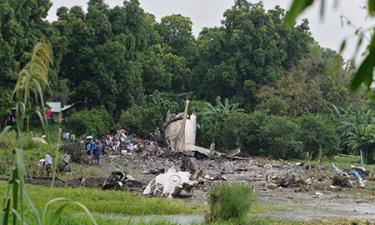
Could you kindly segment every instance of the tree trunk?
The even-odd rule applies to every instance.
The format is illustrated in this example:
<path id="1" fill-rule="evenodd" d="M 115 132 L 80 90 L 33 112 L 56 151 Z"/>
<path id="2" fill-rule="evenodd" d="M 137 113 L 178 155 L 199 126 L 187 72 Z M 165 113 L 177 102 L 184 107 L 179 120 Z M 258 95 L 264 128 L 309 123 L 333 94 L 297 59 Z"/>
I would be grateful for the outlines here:
<path id="1" fill-rule="evenodd" d="M 368 151 L 368 155 L 367 164 L 374 164 L 375 162 L 374 157 L 375 151 L 372 149 L 368 149 L 370 150 L 366 150 Z"/>
<path id="2" fill-rule="evenodd" d="M 364 146 L 364 151 L 363 152 L 364 156 L 364 160 L 366 164 L 370 163 L 368 161 L 368 148 L 367 150 L 366 146 Z"/>

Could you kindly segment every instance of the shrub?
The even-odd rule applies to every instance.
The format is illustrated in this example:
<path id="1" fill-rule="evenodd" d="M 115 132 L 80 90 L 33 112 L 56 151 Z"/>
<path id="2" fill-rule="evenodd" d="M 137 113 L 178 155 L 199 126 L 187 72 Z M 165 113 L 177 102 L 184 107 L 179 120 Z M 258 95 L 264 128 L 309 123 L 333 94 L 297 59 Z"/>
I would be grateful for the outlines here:
<path id="1" fill-rule="evenodd" d="M 254 113 L 248 114 L 240 121 L 240 125 L 237 129 L 237 134 L 239 146 L 241 147 L 242 152 L 246 153 L 250 155 L 259 155 L 264 154 L 261 152 L 262 146 L 262 141 L 260 135 L 259 135 L 261 127 L 266 123 L 268 116 L 265 112 L 259 111 L 255 111 Z"/>
<path id="2" fill-rule="evenodd" d="M 244 217 L 249 210 L 251 206 L 255 200 L 255 196 L 248 186 L 240 185 L 236 184 L 234 185 L 230 185 L 214 186 L 211 190 L 209 194 L 209 201 L 211 217 L 211 221 L 224 220 L 239 220 Z"/>
<path id="3" fill-rule="evenodd" d="M 68 127 L 75 133 L 79 135 L 93 135 L 98 137 L 106 134 L 109 132 L 112 120 L 111 116 L 102 108 L 94 108 L 89 110 L 84 110 L 77 112 L 73 113 L 68 123 Z"/>
<path id="4" fill-rule="evenodd" d="M 297 136 L 299 127 L 297 123 L 289 117 L 285 116 L 270 116 L 265 119 L 264 125 L 259 128 L 259 139 L 262 140 L 262 144 L 260 152 L 267 156 L 271 156 L 275 158 L 281 158 L 285 159 L 294 158 L 299 158 L 302 156 L 303 148 L 303 143 L 297 139 Z"/>
<path id="5" fill-rule="evenodd" d="M 244 109 L 238 108 L 238 104 L 231 104 L 227 98 L 222 102 L 219 96 L 216 101 L 215 107 L 208 103 L 196 102 L 196 105 L 202 108 L 197 108 L 198 112 L 204 111 L 198 114 L 199 115 L 198 120 L 199 128 L 197 134 L 197 141 L 199 145 L 205 146 L 209 146 L 211 142 L 215 142 L 217 149 L 225 152 L 239 146 L 238 145 L 239 140 L 238 137 L 239 130 L 243 125 L 246 121 L 248 115 L 243 112 Z"/>
<path id="6" fill-rule="evenodd" d="M 204 114 L 202 117 L 198 117 L 198 121 L 199 127 L 197 133 L 197 139 L 198 145 L 205 146 L 209 146 L 211 142 L 215 143 L 217 149 L 224 152 L 235 148 L 239 146 L 239 132 L 249 115 L 239 112 L 237 113 L 232 113 L 228 115 L 222 116 L 221 115 L 206 117 Z"/>
<path id="7" fill-rule="evenodd" d="M 300 140 L 303 144 L 305 152 L 311 153 L 314 158 L 318 157 L 320 150 L 323 155 L 330 157 L 337 155 L 339 152 L 339 138 L 335 131 L 335 127 L 333 125 L 328 119 L 318 115 L 311 115 L 301 118 L 300 130 L 298 135 Z"/>

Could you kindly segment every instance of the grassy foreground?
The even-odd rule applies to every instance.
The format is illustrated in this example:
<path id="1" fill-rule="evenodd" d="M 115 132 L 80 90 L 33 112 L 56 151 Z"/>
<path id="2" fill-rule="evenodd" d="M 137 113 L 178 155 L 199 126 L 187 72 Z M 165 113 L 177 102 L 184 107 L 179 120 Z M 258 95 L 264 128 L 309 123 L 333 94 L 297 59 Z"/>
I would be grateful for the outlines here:
<path id="1" fill-rule="evenodd" d="M 150 198 L 126 192 L 114 191 L 103 191 L 98 189 L 82 188 L 54 188 L 42 186 L 27 185 L 27 189 L 35 205 L 39 208 L 43 208 L 48 201 L 54 198 L 61 197 L 65 197 L 75 201 L 78 201 L 85 205 L 87 208 L 93 212 L 108 214 L 140 215 L 165 215 L 188 214 L 202 213 L 204 206 L 199 204 L 189 204 L 180 200 L 168 200 L 160 198 Z M 5 192 L 7 187 L 5 182 L 0 182 L 0 195 L 5 197 Z M 72 210 L 77 210 L 76 208 L 72 208 Z"/>
<path id="2" fill-rule="evenodd" d="M 87 206 L 94 214 L 99 225 L 178 225 L 168 221 L 151 221 L 147 222 L 139 221 L 132 221 L 129 219 L 117 219 L 111 218 L 110 214 L 125 215 L 165 215 L 188 214 L 194 214 L 203 215 L 204 211 L 207 208 L 201 204 L 188 203 L 180 200 L 169 200 L 158 198 L 150 198 L 126 192 L 114 191 L 104 191 L 96 189 L 84 188 L 54 188 L 42 186 L 27 185 L 27 189 L 36 205 L 39 209 L 44 207 L 45 204 L 50 200 L 57 197 L 66 197 L 80 202 Z M 265 218 L 253 217 L 252 215 L 267 211 L 278 210 L 268 206 L 255 204 L 250 210 L 248 218 L 240 224 L 241 225 L 265 225 L 269 224 L 284 225 L 290 224 L 295 225 L 321 225 L 326 224 L 330 225 L 339 224 L 348 225 L 353 223 L 346 221 L 310 221 L 304 222 L 298 221 L 278 220 Z M 63 214 L 59 221 L 58 225 L 66 225 L 89 224 L 85 215 L 77 208 L 72 207 Z M 26 213 L 26 217 L 29 225 L 38 224 L 30 209 Z M 211 223 L 211 225 L 239 225 L 236 222 L 224 221 L 220 222 Z M 0 195 L 5 196 L 6 186 L 6 182 L 0 182 Z M 358 222 L 357 224 L 366 224 Z"/>

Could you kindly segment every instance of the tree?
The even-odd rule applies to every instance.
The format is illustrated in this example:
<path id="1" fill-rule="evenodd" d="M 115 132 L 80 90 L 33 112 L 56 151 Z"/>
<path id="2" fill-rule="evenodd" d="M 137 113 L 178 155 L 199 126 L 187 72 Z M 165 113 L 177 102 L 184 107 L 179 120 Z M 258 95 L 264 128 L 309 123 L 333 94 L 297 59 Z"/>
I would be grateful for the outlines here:
<path id="1" fill-rule="evenodd" d="M 168 111 L 177 112 L 178 108 L 178 104 L 175 102 L 163 97 L 157 90 L 152 95 L 148 96 L 148 98 L 141 102 L 140 102 L 121 112 L 121 115 L 118 122 L 118 126 L 122 128 L 126 128 L 130 132 L 135 133 L 140 136 L 149 138 L 150 134 L 151 134 L 165 122 L 165 117 Z"/>
<path id="2" fill-rule="evenodd" d="M 199 117 L 199 128 L 197 133 L 198 142 L 204 146 L 208 146 L 212 143 L 215 143 L 216 148 L 225 152 L 230 150 L 239 146 L 239 142 L 238 137 L 239 128 L 242 127 L 242 123 L 246 120 L 247 116 L 239 106 L 239 104 L 235 103 L 231 103 L 227 98 L 222 102 L 221 98 L 217 96 L 216 103 L 214 106 L 209 103 L 206 103 L 205 109 L 202 113 L 198 107 Z"/>
<path id="3" fill-rule="evenodd" d="M 93 0 L 88 3 L 88 12 L 84 13 L 80 7 L 73 7 L 69 10 L 62 8 L 59 12 L 59 20 L 54 23 L 54 27 L 68 41 L 66 49 L 62 57 L 60 74 L 62 78 L 67 79 L 76 106 L 82 108 L 104 106 L 107 111 L 118 117 L 122 109 L 129 107 L 141 98 L 143 94 L 143 84 L 142 79 L 143 67 L 141 59 L 147 46 L 148 38 L 154 40 L 153 32 L 146 29 L 151 29 L 153 21 L 143 11 L 140 7 L 138 1 L 134 0 L 124 2 L 124 6 L 111 9 L 102 0 Z"/>
<path id="4" fill-rule="evenodd" d="M 375 125 L 373 124 L 362 124 L 356 127 L 355 127 L 353 131 L 349 136 L 346 142 L 347 145 L 354 150 L 354 151 L 363 153 L 364 162 L 368 164 L 373 164 L 375 161 L 374 157 L 375 153 L 374 149 L 373 149 L 375 145 Z"/>
<path id="5" fill-rule="evenodd" d="M 283 26 L 282 18 L 284 17 L 284 11 L 278 7 L 267 12 L 265 10 L 262 3 L 252 4 L 242 0 L 236 1 L 235 5 L 224 13 L 224 19 L 221 27 L 203 30 L 199 36 L 197 42 L 199 56 L 196 67 L 193 70 L 194 77 L 193 77 L 195 89 L 198 97 L 213 102 L 215 97 L 220 95 L 233 101 L 238 102 L 247 109 L 252 109 L 254 106 L 254 97 L 256 90 L 265 84 L 275 82 L 286 74 L 286 70 L 297 63 L 308 50 L 308 46 L 312 39 L 309 33 L 307 22 L 304 23 L 294 28 L 288 29 Z"/>
<path id="6" fill-rule="evenodd" d="M 360 65 L 357 69 L 351 81 L 350 86 L 350 90 L 354 91 L 358 90 L 363 83 L 366 86 L 367 90 L 371 92 L 372 90 L 371 86 L 373 82 L 375 63 L 375 34 L 372 30 L 374 29 L 369 29 L 368 32 L 372 32 L 371 34 L 371 38 L 364 53 L 365 55 L 364 59 Z M 295 21 L 300 14 L 313 5 L 317 1 L 311 0 L 294 0 L 285 18 L 285 23 L 287 27 L 291 27 L 294 25 Z M 375 0 L 368 0 L 367 5 L 367 10 L 368 16 L 372 17 L 375 16 Z M 356 29 L 355 34 L 358 35 L 358 43 L 357 48 L 359 49 L 363 43 L 363 39 L 365 38 L 365 32 L 361 29 Z M 341 44 L 340 51 L 344 50 L 346 43 L 345 39 Z M 321 16 L 323 16 L 325 6 L 322 0 L 322 5 Z"/>
<path id="7" fill-rule="evenodd" d="M 339 116 L 341 117 L 341 121 L 336 128 L 340 136 L 341 144 L 342 149 L 345 151 L 358 154 L 359 152 L 363 153 L 364 159 L 366 163 L 374 163 L 374 157 L 375 151 L 373 150 L 375 133 L 375 125 L 374 114 L 372 110 L 368 110 L 365 112 L 358 110 L 353 110 L 351 107 L 347 110 L 340 110 L 343 112 L 339 112 Z"/>
<path id="8" fill-rule="evenodd" d="M 183 16 L 179 14 L 171 14 L 173 15 L 166 16 L 162 18 L 160 24 L 156 27 L 160 35 L 161 40 L 160 41 L 166 49 L 168 49 L 172 54 L 185 57 L 188 61 L 190 66 L 192 65 L 196 51 L 195 39 L 192 33 L 192 22 L 190 18 Z"/>
<path id="9" fill-rule="evenodd" d="M 0 117 L 6 114 L 10 111 L 10 108 L 14 106 L 14 102 L 12 98 L 12 88 L 16 83 L 18 71 L 27 63 L 31 56 L 30 52 L 35 44 L 38 40 L 48 40 L 52 35 L 48 22 L 44 20 L 51 5 L 49 0 L 34 1 L 22 0 L 16 1 L 6 0 L 0 2 L 0 9 L 1 13 L 0 18 L 0 87 L 1 91 L 0 95 Z"/>
<path id="10" fill-rule="evenodd" d="M 304 74 L 306 70 L 302 70 L 296 71 L 291 70 L 290 74 L 282 78 L 276 82 L 275 87 L 264 86 L 258 90 L 256 95 L 259 103 L 255 108 L 262 110 L 270 110 L 271 113 L 279 115 L 289 115 L 300 116 L 305 114 L 326 112 L 330 109 L 328 102 L 324 97 L 320 87 L 322 83 L 322 76 L 313 77 L 309 77 Z"/>

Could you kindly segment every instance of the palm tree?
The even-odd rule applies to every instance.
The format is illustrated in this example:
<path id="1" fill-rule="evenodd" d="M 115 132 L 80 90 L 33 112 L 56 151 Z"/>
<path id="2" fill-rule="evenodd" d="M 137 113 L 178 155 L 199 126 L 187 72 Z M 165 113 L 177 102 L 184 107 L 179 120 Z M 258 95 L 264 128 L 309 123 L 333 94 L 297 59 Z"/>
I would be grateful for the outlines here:
<path id="1" fill-rule="evenodd" d="M 207 133 L 212 142 L 220 145 L 224 145 L 224 143 L 220 143 L 220 141 L 224 135 L 223 129 L 224 121 L 244 111 L 242 108 L 239 108 L 239 104 L 235 103 L 232 103 L 225 97 L 224 102 L 222 102 L 220 97 L 217 97 L 215 106 L 209 103 L 206 103 L 206 109 L 199 115 L 202 115 L 202 124 L 202 128 L 207 130 Z M 204 123 L 207 127 L 203 127 Z"/>
<path id="2" fill-rule="evenodd" d="M 364 112 L 359 110 L 356 110 L 351 107 L 347 109 L 339 109 L 334 107 L 335 111 L 337 112 L 338 116 L 342 118 L 342 122 L 338 125 L 336 130 L 339 134 L 343 149 L 349 149 L 355 152 L 360 152 L 361 158 L 361 163 L 363 159 L 367 163 L 373 163 L 373 155 L 375 151 L 370 148 L 374 145 L 375 125 L 375 118 L 374 112 L 370 109 Z"/>
<path id="3" fill-rule="evenodd" d="M 232 113 L 234 113 L 243 112 L 244 110 L 240 108 L 238 103 L 233 103 L 232 105 L 226 97 L 224 100 L 224 104 L 221 100 L 221 97 L 217 97 L 216 100 L 216 105 L 214 106 L 209 103 L 207 103 L 209 110 L 205 113 L 209 114 L 224 115 L 228 115 Z"/>
<path id="4" fill-rule="evenodd" d="M 375 125 L 373 124 L 362 124 L 360 125 L 354 129 L 354 131 L 349 133 L 349 137 L 346 143 L 349 147 L 358 152 L 358 151 L 363 152 L 363 156 L 364 160 L 367 164 L 373 163 L 374 161 L 373 157 L 374 153 L 374 150 L 370 148 L 373 147 L 375 143 Z"/>

